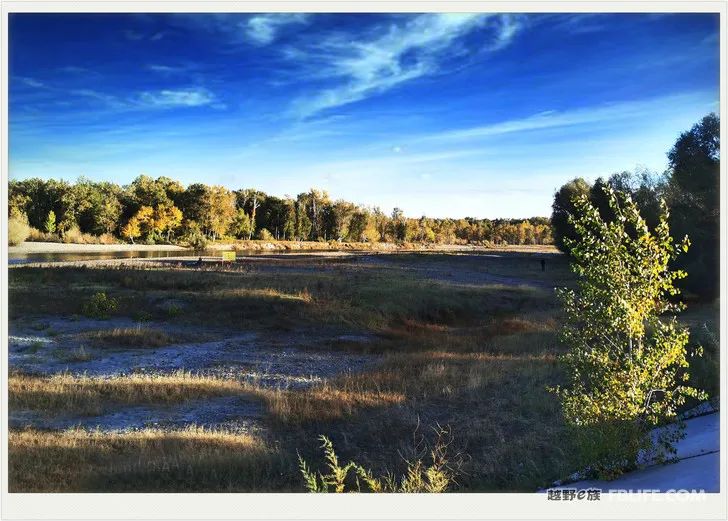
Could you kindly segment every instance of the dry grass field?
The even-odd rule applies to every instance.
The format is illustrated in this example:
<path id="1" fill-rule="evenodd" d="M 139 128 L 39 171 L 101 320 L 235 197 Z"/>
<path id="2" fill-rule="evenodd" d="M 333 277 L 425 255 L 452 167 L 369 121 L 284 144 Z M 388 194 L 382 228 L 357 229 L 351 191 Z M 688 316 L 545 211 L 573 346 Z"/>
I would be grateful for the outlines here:
<path id="1" fill-rule="evenodd" d="M 353 459 L 377 474 L 403 474 L 408 459 L 421 457 L 437 426 L 448 426 L 453 439 L 448 448 L 456 474 L 450 491 L 532 491 L 581 467 L 566 435 L 558 401 L 545 389 L 560 382 L 558 329 L 561 317 L 552 287 L 573 283 L 565 258 L 550 252 L 501 252 L 496 254 L 441 252 L 244 259 L 231 265 L 208 261 L 200 269 L 184 263 L 140 261 L 133 266 L 115 264 L 54 267 L 12 267 L 9 272 L 11 353 L 9 466 L 11 491 L 304 491 L 297 458 L 299 454 L 316 469 L 322 464 L 319 434 L 331 438 L 342 461 Z M 684 318 L 707 353 L 696 365 L 695 384 L 717 392 L 718 307 L 692 304 Z M 85 302 L 101 292 L 117 304 L 104 320 L 84 315 Z M 103 427 L 120 413 L 134 419 L 125 429 Z M 206 402 L 224 404 L 215 410 L 196 413 Z M 249 428 L 235 422 L 245 415 Z M 546 258 L 546 271 L 541 271 L 540 258 Z"/>

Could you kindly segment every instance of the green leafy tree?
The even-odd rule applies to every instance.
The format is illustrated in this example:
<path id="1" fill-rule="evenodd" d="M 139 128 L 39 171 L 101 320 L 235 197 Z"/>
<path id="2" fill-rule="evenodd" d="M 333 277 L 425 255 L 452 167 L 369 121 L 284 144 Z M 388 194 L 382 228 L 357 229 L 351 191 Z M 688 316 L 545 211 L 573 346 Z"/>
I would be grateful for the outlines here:
<path id="1" fill-rule="evenodd" d="M 295 203 L 295 224 L 294 222 L 295 237 L 299 240 L 305 240 L 309 239 L 312 232 L 312 223 L 306 211 L 307 199 L 308 194 L 299 194 Z"/>
<path id="2" fill-rule="evenodd" d="M 568 253 L 567 241 L 576 239 L 577 235 L 572 224 L 569 222 L 569 215 L 575 211 L 574 202 L 575 198 L 590 194 L 590 185 L 582 178 L 576 178 L 562 186 L 555 194 L 552 209 L 551 223 L 554 243 L 562 252 Z"/>
<path id="3" fill-rule="evenodd" d="M 181 198 L 184 203 L 182 211 L 185 218 L 198 224 L 202 232 L 213 240 L 225 234 L 236 214 L 235 195 L 225 187 L 219 186 L 211 186 L 198 183 L 188 186 Z"/>
<path id="4" fill-rule="evenodd" d="M 688 330 L 677 323 L 674 313 L 684 308 L 672 298 L 680 293 L 673 283 L 686 275 L 683 271 L 672 271 L 668 265 L 681 253 L 688 249 L 687 237 L 677 246 L 670 235 L 667 206 L 662 202 L 659 223 L 652 232 L 631 198 L 605 185 L 603 191 L 615 220 L 606 221 L 585 194 L 574 199 L 574 211 L 569 220 L 575 231 L 577 239 L 565 238 L 565 244 L 573 258 L 572 268 L 579 277 L 577 289 L 562 289 L 558 292 L 567 316 L 561 339 L 571 349 L 564 359 L 568 374 L 568 385 L 554 389 L 562 401 L 565 418 L 574 428 L 579 445 L 595 472 L 609 476 L 634 463 L 640 449 L 650 448 L 649 428 L 675 418 L 678 410 L 688 397 L 705 398 L 704 394 L 687 385 L 689 373 L 687 355 Z M 669 447 L 671 439 L 659 440 Z"/>
<path id="5" fill-rule="evenodd" d="M 155 207 L 159 205 L 169 205 L 171 201 L 167 193 L 167 189 L 171 181 L 167 178 L 160 178 L 156 180 L 146 175 L 140 175 L 132 182 L 131 187 L 134 198 L 136 203 L 139 207 L 144 206 Z"/>
<path id="6" fill-rule="evenodd" d="M 677 233 L 689 233 L 694 247 L 680 261 L 680 267 L 686 270 L 690 275 L 684 282 L 685 288 L 706 299 L 716 298 L 719 293 L 719 283 L 720 191 L 719 187 L 720 171 L 720 120 L 715 114 L 709 114 L 689 130 L 680 135 L 675 144 L 668 154 L 669 164 L 669 199 L 672 210 L 671 226 Z"/>
<path id="7" fill-rule="evenodd" d="M 230 225 L 229 233 L 233 236 L 239 239 L 248 239 L 252 232 L 252 228 L 250 218 L 243 208 L 238 208 L 237 212 Z"/>
<path id="8" fill-rule="evenodd" d="M 44 228 L 47 233 L 54 233 L 56 230 L 56 216 L 52 209 L 48 214 L 45 224 Z"/>
<path id="9" fill-rule="evenodd" d="M 361 210 L 357 210 L 352 215 L 348 230 L 348 240 L 356 242 L 363 241 L 366 237 L 365 233 L 370 221 L 368 213 Z"/>

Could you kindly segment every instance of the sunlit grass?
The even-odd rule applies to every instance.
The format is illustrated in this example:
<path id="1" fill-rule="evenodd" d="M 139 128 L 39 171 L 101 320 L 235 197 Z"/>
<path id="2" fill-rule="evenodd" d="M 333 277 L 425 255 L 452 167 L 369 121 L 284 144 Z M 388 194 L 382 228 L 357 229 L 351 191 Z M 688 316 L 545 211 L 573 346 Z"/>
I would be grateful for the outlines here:
<path id="1" fill-rule="evenodd" d="M 222 492 L 245 491 L 267 491 L 292 481 L 281 475 L 281 469 L 286 467 L 284 457 L 262 440 L 252 435 L 209 430 L 192 426 L 183 430 L 168 431 L 157 429 L 107 433 L 98 431 L 74 430 L 55 432 L 31 430 L 9 432 L 9 479 L 11 492 L 74 492 L 108 490 L 125 491 L 211 491 Z"/>
<path id="2" fill-rule="evenodd" d="M 180 372 L 172 375 L 131 375 L 110 377 L 106 378 L 60 374 L 46 377 L 18 374 L 11 374 L 8 381 L 9 399 L 9 407 L 13 409 L 29 409 L 52 413 L 60 411 L 88 415 L 96 415 L 115 405 L 147 404 L 158 403 L 162 404 L 179 403 L 189 400 L 246 393 L 248 388 L 235 381 L 195 375 Z"/>
<path id="3" fill-rule="evenodd" d="M 582 467 L 573 455 L 557 399 L 545 389 L 561 382 L 559 355 L 564 352 L 557 338 L 562 316 L 553 293 L 547 289 L 490 283 L 467 287 L 419 278 L 399 267 L 360 266 L 349 260 L 279 261 L 291 269 L 278 272 L 263 259 L 225 272 L 221 266 L 202 271 L 157 267 L 150 269 L 13 268 L 10 274 L 10 314 L 46 313 L 57 315 L 76 313 L 72 300 L 85 298 L 92 291 L 105 291 L 119 299 L 119 314 L 148 313 L 156 320 L 241 331 L 288 332 L 319 330 L 324 333 L 305 345 L 324 351 L 358 350 L 381 355 L 365 372 L 341 375 L 305 389 L 272 390 L 236 382 L 183 375 L 163 377 L 130 376 L 117 379 L 48 379 L 25 376 L 24 390 L 11 380 L 10 407 L 43 410 L 95 411 L 123 403 L 178 403 L 190 399 L 241 393 L 261 401 L 266 411 L 262 424 L 271 441 L 256 452 L 260 439 L 249 446 L 175 432 L 148 434 L 153 441 L 114 434 L 13 433 L 11 482 L 14 489 L 183 491 L 302 490 L 295 458 L 298 450 L 309 462 L 320 459 L 318 435 L 329 435 L 343 460 L 355 459 L 378 474 L 398 473 L 415 431 L 437 424 L 450 426 L 455 441 L 453 449 L 467 455 L 456 491 L 533 491 Z M 474 258 L 429 254 L 398 257 L 402 267 L 437 265 L 449 270 L 461 268 L 558 284 L 568 276 L 563 258 L 548 257 L 546 272 L 541 272 L 538 258 Z M 680 318 L 691 326 L 691 343 L 704 345 L 706 356 L 696 360 L 691 384 L 718 386 L 717 308 L 693 306 Z M 165 474 L 151 465 L 134 471 L 106 471 L 148 452 L 148 446 L 193 462 L 189 476 L 175 470 Z M 171 297 L 185 302 L 182 312 L 174 318 L 155 308 L 155 303 Z M 339 331 L 367 332 L 370 341 L 364 343 L 336 341 Z M 56 484 L 43 482 L 42 466 L 60 475 L 65 463 L 72 470 Z M 70 461 L 73 443 L 79 448 L 80 460 Z M 128 333 L 109 333 L 111 345 Z M 326 341 L 326 329 L 336 332 Z"/>
<path id="4" fill-rule="evenodd" d="M 146 327 L 129 327 L 127 328 L 116 328 L 105 330 L 101 330 L 87 333 L 84 336 L 98 344 L 106 345 L 130 347 L 134 348 L 139 347 L 159 347 L 171 344 L 177 342 L 177 338 L 163 331 Z"/>

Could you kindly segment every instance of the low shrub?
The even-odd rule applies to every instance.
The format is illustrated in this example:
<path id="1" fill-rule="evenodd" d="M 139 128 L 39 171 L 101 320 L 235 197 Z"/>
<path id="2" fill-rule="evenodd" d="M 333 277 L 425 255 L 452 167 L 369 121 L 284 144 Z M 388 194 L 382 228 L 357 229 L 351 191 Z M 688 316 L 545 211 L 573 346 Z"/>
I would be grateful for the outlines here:
<path id="1" fill-rule="evenodd" d="M 29 236 L 27 240 L 33 242 L 61 242 L 61 238 L 55 233 L 50 233 L 39 230 L 31 227 Z"/>
<path id="2" fill-rule="evenodd" d="M 171 304 L 167 309 L 167 315 L 171 318 L 173 318 L 179 316 L 182 312 L 182 307 L 178 305 L 174 304 Z"/>
<path id="3" fill-rule="evenodd" d="M 258 233 L 258 239 L 261 240 L 266 241 L 270 241 L 274 239 L 273 236 L 269 230 L 265 228 L 262 228 Z"/>
<path id="4" fill-rule="evenodd" d="M 62 236 L 62 242 L 69 244 L 93 244 L 97 241 L 94 236 L 90 234 L 82 233 L 77 226 L 74 226 L 64 232 Z"/>
<path id="5" fill-rule="evenodd" d="M 184 240 L 185 244 L 196 252 L 202 252 L 207 248 L 208 242 L 207 238 L 202 233 L 198 232 L 192 232 L 187 235 Z"/>
<path id="6" fill-rule="evenodd" d="M 99 244 L 114 244 L 118 243 L 117 239 L 111 234 L 109 233 L 105 233 L 100 235 L 96 238 Z"/>
<path id="7" fill-rule="evenodd" d="M 118 302 L 115 298 L 107 296 L 106 292 L 97 292 L 87 301 L 83 305 L 83 314 L 89 317 L 103 319 L 109 318 L 110 314 L 114 313 L 118 308 Z"/>
<path id="8" fill-rule="evenodd" d="M 8 242 L 10 246 L 16 246 L 22 244 L 29 236 L 31 232 L 31 228 L 25 220 L 17 216 L 12 216 L 8 222 Z"/>

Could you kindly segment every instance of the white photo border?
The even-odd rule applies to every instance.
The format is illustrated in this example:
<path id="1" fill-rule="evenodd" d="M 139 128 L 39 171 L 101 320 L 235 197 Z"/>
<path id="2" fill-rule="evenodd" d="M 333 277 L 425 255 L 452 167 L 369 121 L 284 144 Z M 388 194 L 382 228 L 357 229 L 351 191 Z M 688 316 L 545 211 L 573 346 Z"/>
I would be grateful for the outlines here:
<path id="1" fill-rule="evenodd" d="M 720 414 L 721 433 L 720 494 L 602 494 L 601 501 L 548 502 L 545 493 L 504 493 L 392 494 L 180 494 L 176 493 L 160 494 L 25 494 L 8 492 L 8 296 L 7 273 L 8 265 L 7 212 L 3 210 L 0 234 L 0 261 L 3 267 L 0 301 L 0 364 L 2 379 L 2 450 L 0 461 L 2 488 L 0 513 L 3 519 L 417 519 L 608 519 L 629 518 L 652 519 L 725 519 L 728 514 L 728 497 L 726 493 L 726 414 Z M 326 12 L 356 13 L 371 12 L 417 13 L 422 12 L 618 12 L 622 13 L 651 12 L 711 12 L 720 14 L 720 132 L 726 137 L 726 16 L 728 3 L 721 1 L 495 1 L 408 1 L 404 0 L 336 1 L 329 0 L 247 1 L 100 1 L 96 0 L 52 1 L 2 1 L 0 26 L 1 72 L 0 115 L 2 120 L 1 133 L 0 174 L 2 185 L 0 204 L 7 209 L 9 160 L 8 155 L 8 21 L 10 13 L 77 12 L 142 12 L 151 13 L 174 12 Z M 720 308 L 721 382 L 721 410 L 726 401 L 726 366 L 724 352 L 726 341 L 726 250 L 721 249 L 721 304 Z M 725 245 L 727 236 L 726 161 L 720 164 L 721 187 L 721 244 Z"/>

